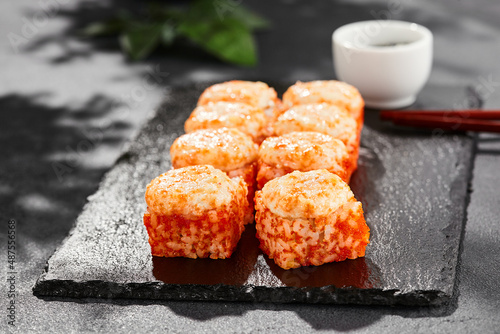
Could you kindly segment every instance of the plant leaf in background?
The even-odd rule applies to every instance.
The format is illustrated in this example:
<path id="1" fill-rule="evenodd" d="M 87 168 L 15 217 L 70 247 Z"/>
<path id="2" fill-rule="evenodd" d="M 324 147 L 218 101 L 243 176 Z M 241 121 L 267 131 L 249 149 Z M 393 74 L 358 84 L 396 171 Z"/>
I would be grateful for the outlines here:
<path id="1" fill-rule="evenodd" d="M 174 41 L 177 35 L 177 31 L 175 27 L 172 23 L 168 22 L 166 22 L 162 25 L 161 32 L 161 41 L 163 45 L 167 46 L 171 45 Z"/>
<path id="2" fill-rule="evenodd" d="M 148 14 L 142 19 L 133 16 L 126 12 L 121 11 L 118 16 L 107 21 L 94 23 L 86 27 L 82 32 L 87 36 L 100 36 L 119 35 L 120 47 L 134 60 L 144 59 L 160 46 L 169 46 L 173 44 L 180 38 L 185 38 L 221 60 L 238 65 L 251 66 L 257 64 L 257 51 L 252 31 L 269 27 L 268 21 L 243 7 L 240 3 L 233 0 L 197 0 L 189 3 L 187 8 L 166 6 L 159 3 L 150 3 Z"/>
<path id="3" fill-rule="evenodd" d="M 245 24 L 249 29 L 253 30 L 257 30 L 270 28 L 271 25 L 269 21 L 258 15 L 257 15 L 241 6 L 237 6 L 239 7 L 235 7 L 233 14 L 232 12 L 232 17 L 237 20 Z"/>
<path id="4" fill-rule="evenodd" d="M 99 36 L 114 35 L 119 33 L 123 30 L 124 26 L 124 22 L 119 19 L 113 19 L 106 22 L 96 22 L 89 25 L 82 31 L 84 35 L 89 36 Z"/>
<path id="5" fill-rule="evenodd" d="M 144 58 L 152 52 L 159 44 L 162 34 L 162 24 L 152 24 L 150 25 L 138 25 L 129 27 L 120 37 L 120 43 L 123 49 L 132 59 L 136 60 Z"/>
<path id="6" fill-rule="evenodd" d="M 123 10 L 120 10 L 116 17 L 110 19 L 104 22 L 96 22 L 89 25 L 82 31 L 83 35 L 92 37 L 95 36 L 104 36 L 115 35 L 120 34 L 133 19 L 129 13 Z"/>
<path id="7" fill-rule="evenodd" d="M 179 25 L 178 31 L 213 55 L 221 59 L 238 65 L 251 66 L 255 65 L 257 61 L 255 43 L 250 30 L 245 24 L 233 19 L 226 19 L 223 21 L 218 21 L 200 22 L 196 23 L 192 22 Z"/>

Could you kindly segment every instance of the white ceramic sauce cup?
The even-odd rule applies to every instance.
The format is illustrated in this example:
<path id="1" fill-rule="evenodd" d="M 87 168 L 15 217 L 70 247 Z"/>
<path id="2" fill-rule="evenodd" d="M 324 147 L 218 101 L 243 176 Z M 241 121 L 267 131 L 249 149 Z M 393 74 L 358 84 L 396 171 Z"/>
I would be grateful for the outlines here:
<path id="1" fill-rule="evenodd" d="M 431 32 L 426 28 L 420 25 L 408 22 L 391 20 L 375 20 L 350 23 L 339 28 L 332 34 L 334 66 L 338 78 L 358 88 L 367 106 L 372 108 L 389 109 L 400 108 L 412 104 L 428 79 L 432 65 L 433 37 Z"/>

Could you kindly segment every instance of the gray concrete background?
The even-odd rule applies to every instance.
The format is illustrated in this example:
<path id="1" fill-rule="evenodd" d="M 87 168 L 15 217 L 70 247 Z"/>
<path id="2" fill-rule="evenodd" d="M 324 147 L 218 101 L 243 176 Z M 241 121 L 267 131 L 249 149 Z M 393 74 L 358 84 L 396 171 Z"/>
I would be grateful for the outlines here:
<path id="1" fill-rule="evenodd" d="M 413 309 L 334 306 L 180 302 L 142 303 L 127 301 L 73 300 L 69 301 L 41 300 L 32 295 L 31 288 L 44 267 L 45 262 L 68 233 L 88 196 L 94 192 L 103 173 L 110 168 L 125 143 L 153 112 L 170 86 L 199 81 L 252 77 L 264 80 L 305 80 L 334 78 L 330 46 L 330 35 L 337 26 L 353 21 L 385 17 L 414 21 L 430 27 L 435 36 L 435 57 L 430 83 L 441 85 L 472 85 L 478 87 L 486 101 L 485 108 L 500 108 L 500 5 L 495 1 L 480 0 L 444 1 L 244 1 L 246 5 L 255 9 L 272 21 L 274 28 L 257 36 L 261 62 L 252 70 L 225 65 L 196 51 L 185 54 L 161 54 L 139 63 L 130 63 L 117 51 L 114 40 L 88 41 L 76 37 L 76 30 L 86 22 L 106 15 L 119 6 L 134 6 L 138 4 L 109 1 L 37 1 L 0 2 L 0 177 L 1 257 L 0 272 L 7 273 L 7 220 L 16 220 L 17 261 L 16 266 L 16 328 L 7 325 L 8 287 L 2 275 L 0 329 L 21 332 L 194 332 L 307 332 L 316 331 L 374 333 L 403 333 L 498 332 L 500 327 L 499 267 L 497 257 L 500 253 L 500 177 L 500 136 L 481 134 L 475 165 L 470 203 L 457 289 L 458 300 L 446 307 Z M 396 4 L 400 10 L 389 12 Z M 151 81 L 151 73 L 159 80 Z"/>

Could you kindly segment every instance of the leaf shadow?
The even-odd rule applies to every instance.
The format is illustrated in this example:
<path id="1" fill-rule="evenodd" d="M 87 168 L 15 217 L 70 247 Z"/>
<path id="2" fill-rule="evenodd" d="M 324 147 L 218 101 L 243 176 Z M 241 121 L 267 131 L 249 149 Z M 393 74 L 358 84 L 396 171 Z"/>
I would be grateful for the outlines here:
<path id="1" fill-rule="evenodd" d="M 49 244 L 54 240 L 60 240 L 68 233 L 88 196 L 93 193 L 107 168 L 93 162 L 90 157 L 93 151 L 102 148 L 120 146 L 126 139 L 131 125 L 121 120 L 110 121 L 104 128 L 97 125 L 99 121 L 105 119 L 117 104 L 103 95 L 96 95 L 80 108 L 58 107 L 49 107 L 39 101 L 43 94 L 28 96 L 14 94 L 0 97 L 0 124 L 16 129 L 16 131 L 1 131 L 0 142 L 2 149 L 3 169 L 1 178 L 5 191 L 0 194 L 0 206 L 7 209 L 2 214 L 18 219 L 23 236 L 42 244 Z"/>

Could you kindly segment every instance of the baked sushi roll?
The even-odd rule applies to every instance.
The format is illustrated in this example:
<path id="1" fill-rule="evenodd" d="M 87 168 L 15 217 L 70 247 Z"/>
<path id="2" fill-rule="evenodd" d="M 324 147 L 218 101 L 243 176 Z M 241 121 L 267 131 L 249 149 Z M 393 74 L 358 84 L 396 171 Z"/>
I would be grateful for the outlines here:
<path id="1" fill-rule="evenodd" d="M 188 119 L 186 120 L 184 128 L 187 133 L 202 129 L 215 129 L 225 127 L 232 128 L 236 128 L 250 136 L 256 143 L 260 144 L 268 135 L 268 119 L 262 110 L 258 107 L 236 102 L 220 102 L 210 102 L 204 105 L 199 106 L 195 108 Z"/>
<path id="2" fill-rule="evenodd" d="M 182 135 L 175 140 L 170 149 L 171 160 L 173 168 L 179 168 L 197 165 L 210 165 L 225 172 L 231 178 L 241 177 L 245 181 L 248 191 L 248 212 L 246 216 L 246 222 L 253 222 L 253 201 L 256 185 L 257 162 L 258 156 L 258 145 L 252 141 L 250 137 L 237 129 L 231 128 L 221 128 L 219 129 L 212 129 L 200 130 Z"/>
<path id="3" fill-rule="evenodd" d="M 153 256 L 224 259 L 230 257 L 238 242 L 244 229 L 245 210 L 248 204 L 246 197 L 246 187 L 242 179 L 231 179 L 223 172 L 211 166 L 203 165 L 174 169 L 155 178 L 147 187 L 145 197 L 148 209 L 143 218 L 149 237 L 149 241 Z"/>
<path id="4" fill-rule="evenodd" d="M 317 132 L 292 132 L 282 136 L 266 138 L 259 148 L 258 172 L 257 177 L 258 188 L 260 189 L 269 181 L 277 177 L 283 176 L 296 170 L 305 172 L 320 169 L 325 169 L 339 176 L 344 182 L 349 182 L 349 173 L 351 169 L 349 155 L 345 144 L 341 141 L 330 136 Z"/>
<path id="5" fill-rule="evenodd" d="M 213 85 L 207 88 L 200 96 L 198 102 L 198 106 L 207 104 L 211 102 L 225 101 L 226 102 L 241 102 L 262 109 L 268 117 L 273 117 L 276 108 L 280 108 L 281 104 L 281 100 L 279 99 L 275 90 L 263 82 L 244 81 L 238 80 L 234 80 L 226 82 Z"/>
<path id="6" fill-rule="evenodd" d="M 281 114 L 273 124 L 273 130 L 275 135 L 281 136 L 290 132 L 305 131 L 311 131 L 326 134 L 342 141 L 345 145 L 349 154 L 349 166 L 348 175 L 346 179 L 350 179 L 350 177 L 357 167 L 361 132 L 361 128 L 351 115 L 341 108 L 324 103 L 320 104 L 297 105 Z"/>
<path id="7" fill-rule="evenodd" d="M 307 172 L 295 171 L 282 177 L 269 181 L 262 190 L 256 192 L 256 223 L 257 237 L 260 242 L 260 248 L 279 266 L 284 269 L 288 269 L 312 265 L 316 266 L 331 262 L 353 259 L 364 256 L 366 247 L 369 242 L 369 229 L 365 221 L 361 203 L 356 200 L 348 185 L 336 175 L 324 170 L 316 170 Z"/>
<path id="8" fill-rule="evenodd" d="M 348 111 L 358 122 L 362 123 L 364 116 L 364 100 L 359 92 L 355 87 L 344 82 L 333 80 L 317 80 L 319 81 L 302 82 L 298 81 L 293 85 L 289 87 L 283 95 L 283 104 L 282 111 L 297 105 L 306 104 L 326 103 L 335 105 Z"/>

